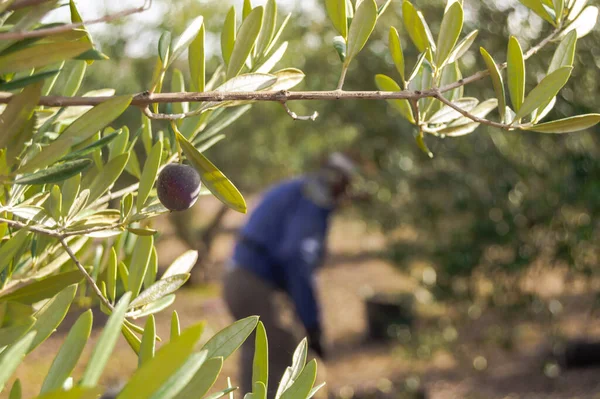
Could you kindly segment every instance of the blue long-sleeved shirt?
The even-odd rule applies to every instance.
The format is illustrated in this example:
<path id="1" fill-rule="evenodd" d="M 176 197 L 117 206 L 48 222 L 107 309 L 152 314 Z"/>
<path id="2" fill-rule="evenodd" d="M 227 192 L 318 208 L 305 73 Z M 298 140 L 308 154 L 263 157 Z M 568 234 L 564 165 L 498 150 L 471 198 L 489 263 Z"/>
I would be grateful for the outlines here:
<path id="1" fill-rule="evenodd" d="M 299 317 L 307 330 L 320 328 L 319 308 L 316 300 L 313 273 L 322 261 L 329 221 L 332 208 L 318 205 L 306 196 L 304 190 L 309 178 L 300 178 L 284 182 L 267 192 L 259 205 L 254 211 L 240 233 L 240 238 L 235 247 L 233 255 L 233 263 L 254 273 L 265 280 L 288 293 L 294 302 Z"/>

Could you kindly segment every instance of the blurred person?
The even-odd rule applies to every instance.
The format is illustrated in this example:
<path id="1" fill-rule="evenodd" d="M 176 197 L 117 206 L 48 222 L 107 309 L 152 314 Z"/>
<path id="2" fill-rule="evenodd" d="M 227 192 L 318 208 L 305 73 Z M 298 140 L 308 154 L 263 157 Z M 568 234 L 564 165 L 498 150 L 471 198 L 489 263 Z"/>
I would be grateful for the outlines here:
<path id="1" fill-rule="evenodd" d="M 265 327 L 269 345 L 269 370 L 268 397 L 273 399 L 285 369 L 291 364 L 293 352 L 303 336 L 307 336 L 309 348 L 322 359 L 326 356 L 323 340 L 323 331 L 315 284 L 315 272 L 324 259 L 326 238 L 332 212 L 348 199 L 347 191 L 357 170 L 353 161 L 341 153 L 337 152 L 330 155 L 321 167 L 315 173 L 282 182 L 269 190 L 240 232 L 224 281 L 223 295 L 230 312 L 236 320 L 257 314 Z M 252 392 L 252 367 L 254 351 L 254 333 L 241 348 L 240 382 L 243 392 Z M 297 325 L 283 326 L 281 318 L 281 308 L 277 306 L 276 296 L 279 291 L 285 293 L 294 305 L 295 313 L 304 326 L 304 332 Z"/>

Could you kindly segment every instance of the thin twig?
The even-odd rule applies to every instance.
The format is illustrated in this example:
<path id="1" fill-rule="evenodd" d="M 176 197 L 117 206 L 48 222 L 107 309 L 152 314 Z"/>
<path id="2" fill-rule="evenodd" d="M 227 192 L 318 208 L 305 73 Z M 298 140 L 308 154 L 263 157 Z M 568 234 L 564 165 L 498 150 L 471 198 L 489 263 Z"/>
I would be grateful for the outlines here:
<path id="1" fill-rule="evenodd" d="M 140 13 L 147 10 L 151 2 L 146 0 L 143 6 L 135 8 L 131 8 L 114 14 L 109 14 L 97 19 L 86 21 L 68 24 L 50 28 L 46 28 L 30 31 L 0 33 L 0 40 L 20 40 L 28 38 L 41 37 L 63 33 L 88 25 L 109 22 L 133 14 Z"/>
<path id="2" fill-rule="evenodd" d="M 59 239 L 62 245 L 67 253 L 75 263 L 77 267 L 84 276 L 92 288 L 95 293 L 106 307 L 112 311 L 114 310 L 114 308 L 107 298 L 104 296 L 94 280 L 85 269 L 71 249 L 66 242 L 64 237 L 60 237 Z"/>
<path id="3" fill-rule="evenodd" d="M 58 238 L 62 236 L 54 231 L 42 228 L 35 226 L 31 226 L 27 224 L 12 220 L 9 220 L 4 218 L 0 218 L 0 223 L 5 223 L 13 227 L 20 229 L 24 229 L 32 232 L 46 235 Z"/>
<path id="4" fill-rule="evenodd" d="M 308 121 L 308 120 L 315 121 L 319 115 L 317 111 L 314 111 L 313 114 L 305 116 L 299 116 L 288 107 L 287 103 L 283 102 L 281 102 L 282 107 L 283 107 L 291 118 L 295 120 L 299 120 Z"/>
<path id="5" fill-rule="evenodd" d="M 448 106 L 452 108 L 464 116 L 478 123 L 487 125 L 507 130 L 511 129 L 511 126 L 506 124 L 496 122 L 481 118 L 478 117 L 461 108 L 447 99 L 443 95 L 439 94 L 434 97 L 443 103 Z"/>

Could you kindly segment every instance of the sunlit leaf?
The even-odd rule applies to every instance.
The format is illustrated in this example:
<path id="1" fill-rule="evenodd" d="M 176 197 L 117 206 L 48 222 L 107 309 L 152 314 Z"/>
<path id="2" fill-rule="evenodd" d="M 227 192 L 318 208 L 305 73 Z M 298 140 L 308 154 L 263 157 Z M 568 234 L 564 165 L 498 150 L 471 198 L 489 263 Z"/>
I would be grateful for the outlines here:
<path id="1" fill-rule="evenodd" d="M 402 100 L 387 100 L 388 103 L 394 108 L 406 119 L 412 124 L 416 123 L 415 122 L 411 106 L 408 100 Z M 396 92 L 401 91 L 400 86 L 391 78 L 385 75 L 379 74 L 375 76 L 375 81 L 379 90 Z"/>
<path id="2" fill-rule="evenodd" d="M 101 375 L 112 353 L 120 332 L 124 317 L 125 312 L 129 304 L 131 293 L 127 292 L 120 299 L 101 333 L 95 346 L 90 359 L 83 374 L 80 385 L 83 387 L 93 387 L 97 385 Z"/>
<path id="3" fill-rule="evenodd" d="M 284 56 L 288 46 L 288 41 L 282 43 L 280 47 L 267 59 L 264 61 L 260 67 L 256 69 L 256 73 L 269 73 L 274 67 L 282 58 Z"/>
<path id="4" fill-rule="evenodd" d="M 266 388 L 268 385 L 268 344 L 266 332 L 263 323 L 259 321 L 256 329 L 255 346 L 252 377 L 253 387 L 255 387 L 257 382 L 262 383 Z M 253 393 L 257 394 L 259 393 L 255 392 Z"/>
<path id="5" fill-rule="evenodd" d="M 529 8 L 539 16 L 548 22 L 555 26 L 557 25 L 553 18 L 549 13 L 547 9 L 543 5 L 541 0 L 519 0 L 522 4 Z"/>
<path id="6" fill-rule="evenodd" d="M 263 7 L 255 7 L 243 22 L 238 33 L 232 50 L 227 69 L 227 78 L 230 79 L 238 75 L 242 69 L 255 44 L 263 23 Z"/>
<path id="7" fill-rule="evenodd" d="M 523 104 L 525 92 L 525 67 L 522 49 L 517 39 L 513 36 L 509 38 L 507 61 L 507 68 L 508 84 L 511 101 L 514 110 L 518 112 Z"/>
<path id="8" fill-rule="evenodd" d="M 395 27 L 390 27 L 389 34 L 389 47 L 391 55 L 397 70 L 399 73 L 402 79 L 401 83 L 403 88 L 405 79 L 405 64 L 403 52 L 400 41 L 398 32 Z"/>
<path id="9" fill-rule="evenodd" d="M 203 184 L 220 200 L 231 208 L 241 213 L 245 213 L 247 209 L 245 201 L 242 195 L 223 173 L 217 168 L 192 145 L 187 139 L 177 132 L 175 133 L 185 155 L 194 168 L 198 170 Z"/>
<path id="10" fill-rule="evenodd" d="M 309 394 L 313 386 L 316 379 L 317 368 L 317 364 L 315 359 L 313 359 L 305 366 L 301 373 L 290 387 L 284 391 L 280 398 L 283 399 L 295 399 L 306 398 Z"/>
<path id="11" fill-rule="evenodd" d="M 129 159 L 129 153 L 123 153 L 107 163 L 102 173 L 95 178 L 90 187 L 90 196 L 88 201 L 92 202 L 104 194 L 108 190 L 110 189 L 122 173 Z"/>
<path id="12" fill-rule="evenodd" d="M 31 85 L 38 82 L 43 81 L 48 78 L 56 77 L 60 71 L 60 68 L 36 73 L 32 75 L 24 77 L 11 80 L 7 82 L 0 83 L 0 91 L 12 91 L 20 89 Z"/>
<path id="13" fill-rule="evenodd" d="M 87 169 L 94 162 L 90 159 L 79 159 L 75 160 L 69 161 L 29 174 L 26 174 L 21 176 L 14 181 L 15 184 L 40 185 L 41 184 L 57 183 L 79 174 Z"/>
<path id="14" fill-rule="evenodd" d="M 29 161 L 25 166 L 19 169 L 19 173 L 27 173 L 53 163 L 60 159 L 67 154 L 72 146 L 80 143 L 92 136 L 123 113 L 130 103 L 132 98 L 131 96 L 118 96 L 104 102 L 94 107 L 81 116 L 67 127 L 61 134 L 59 138 L 43 149 L 42 152 Z"/>
<path id="15" fill-rule="evenodd" d="M 175 43 L 173 47 L 172 55 L 169 60 L 169 64 L 176 60 L 184 51 L 194 40 L 197 36 L 200 30 L 203 25 L 203 16 L 198 16 L 191 21 L 182 34 Z"/>
<path id="16" fill-rule="evenodd" d="M 225 359 L 241 346 L 248 336 L 252 333 L 258 322 L 258 316 L 251 316 L 237 321 L 221 330 L 216 334 L 201 348 L 208 351 L 208 357 L 210 358 L 221 357 Z"/>
<path id="17" fill-rule="evenodd" d="M 580 38 L 585 36 L 593 30 L 596 25 L 598 18 L 599 11 L 597 6 L 587 6 L 581 13 L 577 18 L 562 31 L 560 36 L 563 36 L 574 30 L 577 32 L 577 37 Z"/>
<path id="18" fill-rule="evenodd" d="M 163 147 L 162 141 L 158 141 L 153 147 L 144 165 L 137 196 L 136 203 L 137 209 L 142 209 L 147 199 L 154 184 L 161 162 L 161 158 Z"/>
<path id="19" fill-rule="evenodd" d="M 274 36 L 276 27 L 277 8 L 277 4 L 275 0 L 267 0 L 265 5 L 263 22 L 261 30 L 257 40 L 255 50 L 257 55 L 261 55 L 264 53 Z"/>
<path id="20" fill-rule="evenodd" d="M 461 58 L 470 48 L 474 42 L 478 35 L 478 30 L 475 30 L 470 33 L 462 40 L 456 45 L 453 51 L 449 55 L 447 63 L 450 64 L 455 62 Z"/>
<path id="21" fill-rule="evenodd" d="M 325 3 L 327 12 L 332 23 L 334 27 L 343 38 L 346 39 L 348 34 L 348 29 L 346 7 L 346 0 L 326 0 Z"/>
<path id="22" fill-rule="evenodd" d="M 196 263 L 198 258 L 198 251 L 192 250 L 188 250 L 173 261 L 167 269 L 161 278 L 163 279 L 179 274 L 183 274 L 190 273 L 193 267 Z"/>
<path id="23" fill-rule="evenodd" d="M 587 129 L 600 123 L 600 114 L 586 114 L 567 118 L 525 127 L 520 127 L 520 129 L 544 133 L 568 133 Z"/>
<path id="24" fill-rule="evenodd" d="M 348 39 L 347 54 L 345 64 L 349 64 L 354 57 L 361 51 L 369 38 L 375 26 L 377 19 L 377 6 L 374 0 L 363 0 L 360 4 L 357 9 L 348 33 Z"/>
<path id="25" fill-rule="evenodd" d="M 145 290 L 136 298 L 130 303 L 130 309 L 143 306 L 154 302 L 174 292 L 182 286 L 189 278 L 189 274 L 178 274 L 165 279 L 161 279 Z"/>
<path id="26" fill-rule="evenodd" d="M 33 328 L 37 333 L 30 346 L 29 352 L 45 341 L 56 329 L 62 321 L 66 315 L 75 296 L 77 286 L 73 284 L 59 292 L 56 296 L 49 301 L 45 303 L 43 307 L 34 314 L 34 316 L 37 320 Z"/>
<path id="27" fill-rule="evenodd" d="M 196 346 L 200 338 L 204 328 L 204 323 L 199 323 L 187 329 L 176 339 L 166 344 L 157 352 L 153 358 L 149 359 L 139 368 L 135 371 L 123 389 L 117 397 L 119 399 L 148 398 L 167 381 L 172 374 L 184 364 L 187 358 Z"/>
<path id="28" fill-rule="evenodd" d="M 504 83 L 499 69 L 496 63 L 490 54 L 481 46 L 480 51 L 482 56 L 490 73 L 490 75 L 496 96 L 498 101 L 498 105 L 500 116 L 500 120 L 504 122 L 505 116 L 506 101 L 505 94 Z"/>
<path id="29" fill-rule="evenodd" d="M 436 59 L 436 63 L 439 67 L 445 63 L 456 44 L 462 30 L 463 22 L 463 10 L 461 4 L 458 2 L 454 2 L 447 10 L 444 15 L 441 25 L 437 43 Z"/>
<path id="30" fill-rule="evenodd" d="M 91 332 L 93 316 L 90 309 L 81 315 L 70 330 L 54 360 L 43 382 L 40 394 L 44 394 L 61 388 L 66 379 L 70 376 L 78 361 L 89 338 Z"/>
<path id="31" fill-rule="evenodd" d="M 167 308 L 172 305 L 175 299 L 175 294 L 171 294 L 164 297 L 154 302 L 142 307 L 138 310 L 135 310 L 127 313 L 127 317 L 135 319 L 147 316 L 152 314 L 157 313 Z"/>
<path id="32" fill-rule="evenodd" d="M 550 63 L 547 73 L 549 74 L 553 72 L 561 67 L 568 66 L 573 66 L 575 54 L 577 39 L 577 33 L 574 31 L 572 31 L 566 35 L 557 48 Z"/>
<path id="33" fill-rule="evenodd" d="M 26 88 L 20 93 L 11 98 L 11 99 L 0 117 L 0 128 L 2 132 L 0 136 L 0 148 L 6 147 L 9 143 L 15 139 L 25 126 L 27 122 L 32 116 L 41 95 L 42 83 L 36 83 Z"/>
<path id="34" fill-rule="evenodd" d="M 26 304 L 33 304 L 42 300 L 53 297 L 65 288 L 70 285 L 79 283 L 84 278 L 79 270 L 65 272 L 37 281 L 32 282 L 26 285 L 0 297 L 0 301 L 17 301 Z"/>
<path id="35" fill-rule="evenodd" d="M 175 399 L 195 399 L 200 397 L 204 397 L 216 381 L 219 374 L 222 368 L 223 362 L 223 357 L 217 357 L 215 358 L 210 358 L 204 362 L 204 363 L 184 389 L 175 396 Z M 223 396 L 231 390 L 227 390 L 221 395 Z"/>
<path id="36" fill-rule="evenodd" d="M 199 92 L 203 92 L 205 89 L 205 25 L 202 23 L 196 36 L 189 46 L 188 51 L 188 59 L 191 78 L 191 85 L 192 89 Z"/>
<path id="37" fill-rule="evenodd" d="M 560 90 L 566 83 L 571 75 L 572 68 L 573 67 L 567 66 L 558 69 L 545 77 L 527 96 L 522 106 L 517 113 L 515 120 L 518 120 L 528 115 L 543 104 L 551 100 Z"/>
<path id="38" fill-rule="evenodd" d="M 458 111 L 447 105 L 444 105 L 441 109 L 429 118 L 428 123 L 433 124 L 442 124 L 450 122 L 462 116 Z M 477 106 L 479 102 L 479 100 L 475 98 L 469 97 L 464 98 L 453 101 L 454 105 L 464 110 L 465 111 L 469 112 Z"/>
<path id="39" fill-rule="evenodd" d="M 434 42 L 430 31 L 421 12 L 416 10 L 414 6 L 408 0 L 404 0 L 402 7 L 403 21 L 406 28 L 413 43 L 420 53 L 424 53 L 428 47 L 433 51 L 436 50 Z"/>
<path id="40" fill-rule="evenodd" d="M 29 349 L 36 335 L 36 331 L 32 331 L 5 349 L 0 355 L 0 391 L 4 388 L 5 384 L 22 361 Z"/>
<path id="41" fill-rule="evenodd" d="M 222 29 L 221 38 L 221 46 L 222 56 L 224 61 L 226 65 L 229 65 L 230 60 L 236 39 L 236 14 L 235 9 L 232 5 L 227 15 Z"/>

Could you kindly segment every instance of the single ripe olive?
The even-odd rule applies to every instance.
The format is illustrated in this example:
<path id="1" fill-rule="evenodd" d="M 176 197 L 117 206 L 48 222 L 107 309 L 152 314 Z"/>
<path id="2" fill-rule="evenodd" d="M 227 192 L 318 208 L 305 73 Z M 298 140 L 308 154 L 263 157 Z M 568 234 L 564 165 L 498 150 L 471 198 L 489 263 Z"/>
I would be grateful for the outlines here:
<path id="1" fill-rule="evenodd" d="M 187 165 L 179 164 L 169 164 L 162 170 L 158 176 L 156 187 L 159 200 L 166 208 L 172 211 L 179 211 L 188 209 L 193 206 L 199 196 L 201 185 L 200 177 L 197 171 L 193 168 Z"/>

